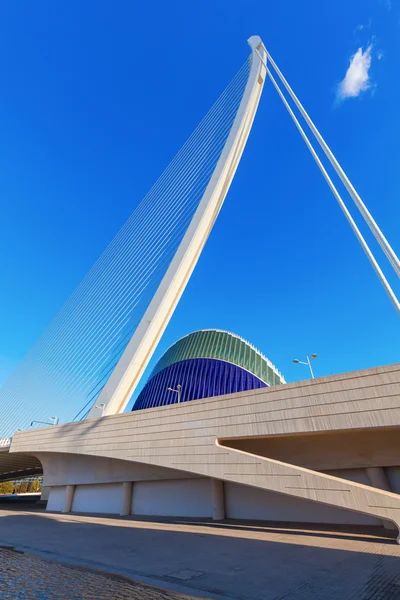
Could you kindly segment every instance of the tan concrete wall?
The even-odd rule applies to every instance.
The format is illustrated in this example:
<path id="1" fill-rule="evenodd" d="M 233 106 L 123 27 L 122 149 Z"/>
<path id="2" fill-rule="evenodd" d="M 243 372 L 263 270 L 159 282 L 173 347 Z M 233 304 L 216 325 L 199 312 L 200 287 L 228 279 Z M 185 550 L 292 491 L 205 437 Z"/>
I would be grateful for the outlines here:
<path id="1" fill-rule="evenodd" d="M 72 505 L 72 512 L 85 512 L 96 513 L 119 514 L 121 507 L 122 485 L 117 483 L 104 484 L 80 485 L 76 486 L 74 493 Z"/>
<path id="2" fill-rule="evenodd" d="M 131 513 L 137 515 L 146 515 L 180 517 L 206 517 L 211 518 L 212 514 L 211 481 L 202 477 L 197 479 L 138 482 L 134 484 L 132 506 Z"/>
<path id="3" fill-rule="evenodd" d="M 197 477 L 196 475 L 184 473 L 175 469 L 162 468 L 131 461 L 85 455 L 54 453 L 37 453 L 44 470 L 44 481 L 46 486 L 90 484 L 95 484 L 130 481 L 140 481 Z"/>
<path id="4" fill-rule="evenodd" d="M 400 466 L 396 467 L 390 467 L 385 470 L 389 481 L 390 486 L 393 492 L 400 494 Z"/>
<path id="5" fill-rule="evenodd" d="M 374 466 L 398 466 L 400 462 L 400 433 L 398 428 L 370 429 L 366 430 L 333 432 L 298 435 L 287 435 L 263 438 L 222 440 L 222 444 L 252 453 L 312 469 L 324 471 L 332 469 L 343 469 L 362 468 Z"/>
<path id="6" fill-rule="evenodd" d="M 289 464 L 220 446 L 217 439 L 303 434 L 321 432 L 400 427 L 400 364 L 384 367 L 221 397 L 136 412 L 15 434 L 10 452 L 45 453 L 70 453 L 120 459 L 179 470 L 184 472 L 265 489 L 356 511 L 400 523 L 400 496 Z"/>
<path id="7" fill-rule="evenodd" d="M 225 487 L 226 518 L 276 521 L 365 525 L 381 525 L 381 520 L 369 516 L 312 502 L 287 495 L 232 483 L 226 482 Z M 135 480 L 134 493 L 131 497 L 130 514 L 180 517 L 212 517 L 211 480 L 203 478 L 182 479 L 183 473 L 179 479 L 165 479 L 169 469 L 157 469 L 162 476 L 159 480 L 147 479 Z M 76 485 L 71 511 L 78 512 L 120 514 L 123 484 L 93 484 L 87 485 Z M 335 476 L 368 485 L 370 484 L 365 469 L 348 469 L 329 473 Z M 65 487 L 53 486 L 48 510 L 61 511 L 63 506 Z M 80 462 L 78 456 L 68 456 L 69 461 Z M 70 472 L 68 483 L 79 483 L 76 479 L 72 481 Z M 125 471 L 126 475 L 132 476 L 135 471 Z M 84 457 L 84 464 L 88 457 Z"/>
<path id="8" fill-rule="evenodd" d="M 225 499 L 226 517 L 234 519 L 244 519 L 270 521 L 337 524 L 367 525 L 377 526 L 382 524 L 380 520 L 370 516 L 309 501 L 292 496 L 242 485 L 235 483 L 225 482 Z"/>
<path id="9" fill-rule="evenodd" d="M 301 499 L 291 496 L 233 483 L 225 482 L 225 497 L 224 502 L 227 518 L 238 519 L 314 523 L 365 525 L 381 525 L 381 520 L 369 516 Z M 211 480 L 203 478 L 135 482 L 131 497 L 130 514 L 148 516 L 189 517 L 212 518 L 212 495 Z M 72 505 L 72 512 L 116 514 L 120 514 L 122 495 L 122 483 L 102 484 L 76 485 Z M 48 510 L 59 511 L 63 510 L 65 486 L 53 486 L 51 490 Z M 366 472 L 353 470 L 349 473 L 342 472 L 338 475 L 349 477 L 356 481 L 367 482 Z"/>
<path id="10" fill-rule="evenodd" d="M 64 504 L 64 498 L 65 494 L 66 486 L 55 486 L 50 489 L 49 496 L 47 504 L 47 510 L 52 511 L 61 512 Z"/>

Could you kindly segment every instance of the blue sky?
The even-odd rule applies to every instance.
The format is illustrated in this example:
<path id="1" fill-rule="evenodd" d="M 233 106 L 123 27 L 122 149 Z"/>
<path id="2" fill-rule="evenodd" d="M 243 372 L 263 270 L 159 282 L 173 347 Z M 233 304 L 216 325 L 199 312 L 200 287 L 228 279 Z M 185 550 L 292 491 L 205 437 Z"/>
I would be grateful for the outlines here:
<path id="1" fill-rule="evenodd" d="M 0 298 L 0 379 L 4 378 L 21 359 L 241 65 L 248 54 L 247 37 L 258 33 L 290 82 L 395 249 L 400 252 L 399 111 L 400 1 L 386 0 L 257 2 L 219 0 L 196 2 L 67 1 L 3 3 L 0 7 L 0 192 L 2 211 L 0 243 L 2 290 Z M 308 374 L 290 361 L 315 351 L 319 356 L 314 366 L 318 376 L 399 361 L 399 319 L 271 85 L 267 83 L 249 142 L 222 211 L 193 276 L 156 353 L 155 359 L 177 338 L 195 329 L 214 327 L 235 331 L 259 347 L 291 382 Z M 400 291 L 372 237 L 362 225 L 394 288 Z M 353 70 L 342 84 L 354 54 Z"/>

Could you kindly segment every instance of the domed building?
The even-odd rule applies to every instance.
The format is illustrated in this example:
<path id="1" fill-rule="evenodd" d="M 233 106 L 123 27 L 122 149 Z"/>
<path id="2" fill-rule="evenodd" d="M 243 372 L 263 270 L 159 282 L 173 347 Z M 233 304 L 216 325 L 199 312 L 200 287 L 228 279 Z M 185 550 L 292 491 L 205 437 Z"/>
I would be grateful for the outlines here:
<path id="1" fill-rule="evenodd" d="M 216 396 L 277 385 L 285 383 L 284 378 L 269 360 L 253 346 L 235 334 L 225 331 L 210 329 L 197 331 L 187 335 L 179 340 L 169 348 L 157 363 L 148 381 L 138 397 L 132 410 L 137 410 Z"/>

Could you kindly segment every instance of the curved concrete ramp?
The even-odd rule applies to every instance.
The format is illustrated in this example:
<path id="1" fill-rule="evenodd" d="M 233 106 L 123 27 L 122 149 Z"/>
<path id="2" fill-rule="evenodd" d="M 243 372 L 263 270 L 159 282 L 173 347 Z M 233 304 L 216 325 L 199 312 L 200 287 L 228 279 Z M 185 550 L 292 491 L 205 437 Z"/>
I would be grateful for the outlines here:
<path id="1" fill-rule="evenodd" d="M 107 417 L 95 420 L 15 434 L 10 452 L 25 452 L 35 455 L 62 453 L 109 458 L 170 469 L 192 475 L 210 478 L 275 492 L 369 515 L 400 525 L 400 496 L 395 493 L 301 466 L 294 454 L 292 462 L 279 460 L 227 445 L 242 440 L 272 439 L 278 436 L 294 437 L 315 434 L 326 436 L 333 432 L 388 431 L 400 433 L 400 364 L 385 367 L 203 400 Z M 383 446 L 372 464 L 356 464 L 361 460 L 357 453 L 347 456 L 353 467 L 371 468 L 398 467 L 399 458 L 395 448 Z M 72 470 L 66 485 L 74 486 Z M 55 485 L 47 476 L 45 468 L 45 485 Z M 88 482 L 92 481 L 88 472 Z"/>

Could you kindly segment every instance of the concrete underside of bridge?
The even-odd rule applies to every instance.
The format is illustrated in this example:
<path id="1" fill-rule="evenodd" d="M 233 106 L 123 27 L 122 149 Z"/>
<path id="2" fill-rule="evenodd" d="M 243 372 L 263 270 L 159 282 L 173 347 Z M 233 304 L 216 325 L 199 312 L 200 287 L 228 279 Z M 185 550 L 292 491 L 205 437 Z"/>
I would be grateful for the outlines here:
<path id="1" fill-rule="evenodd" d="M 118 415 L 15 434 L 8 455 L 34 457 L 44 466 L 44 485 L 51 487 L 47 509 L 52 511 L 192 517 L 235 518 L 257 520 L 319 523 L 400 526 L 400 364 L 312 380 Z"/>
<path id="2" fill-rule="evenodd" d="M 42 475 L 43 471 L 42 464 L 35 456 L 31 456 L 24 454 L 10 454 L 8 448 L 0 449 L 0 482 L 16 480 L 25 477 L 29 477 L 37 475 Z"/>

